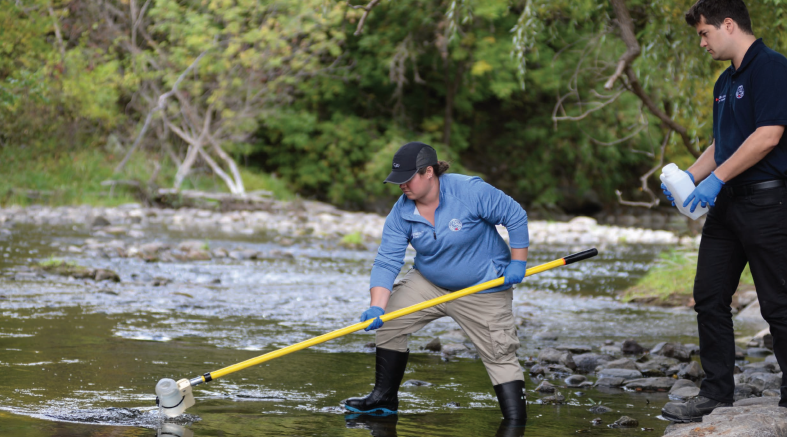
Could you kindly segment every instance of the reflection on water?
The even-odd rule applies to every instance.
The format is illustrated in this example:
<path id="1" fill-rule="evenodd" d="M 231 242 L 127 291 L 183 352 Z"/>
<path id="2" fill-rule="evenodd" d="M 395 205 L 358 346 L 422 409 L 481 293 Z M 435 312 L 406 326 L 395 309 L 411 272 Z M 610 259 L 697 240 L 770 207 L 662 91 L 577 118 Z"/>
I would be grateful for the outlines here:
<path id="1" fill-rule="evenodd" d="M 89 236 L 74 230 L 19 228 L 0 242 L 0 252 L 11 255 L 0 258 L 0 364 L 6 377 L 0 380 L 0 434 L 37 436 L 128 435 L 399 435 L 403 436 L 520 435 L 524 430 L 504 426 L 488 376 L 472 351 L 451 360 L 420 349 L 437 335 L 459 328 L 450 318 L 440 319 L 410 338 L 411 357 L 405 378 L 429 381 L 432 385 L 401 388 L 401 415 L 383 419 L 344 414 L 340 400 L 369 392 L 373 379 L 373 335 L 362 331 L 228 376 L 195 388 L 196 404 L 184 422 L 160 424 L 155 407 L 154 385 L 160 378 L 191 378 L 353 323 L 368 304 L 368 274 L 375 252 L 342 250 L 335 242 L 304 240 L 283 248 L 264 238 L 240 241 L 204 234 L 211 247 L 265 251 L 278 248 L 294 255 L 280 259 L 147 263 L 139 259 L 93 258 L 61 250 Z M 521 321 L 519 357 L 533 356 L 548 343 L 534 339 L 534 334 L 547 330 L 559 337 L 558 343 L 587 344 L 597 350 L 604 340 L 634 337 L 647 346 L 669 339 L 695 343 L 696 323 L 692 311 L 635 308 L 616 301 L 615 295 L 643 274 L 659 248 L 639 246 L 607 248 L 599 257 L 530 277 L 515 292 L 515 313 Z M 528 378 L 530 420 L 525 435 L 541 436 L 566 435 L 580 430 L 594 436 L 609 432 L 609 428 L 590 424 L 595 417 L 587 408 L 602 403 L 614 409 L 601 420 L 609 424 L 624 414 L 637 418 L 642 426 L 662 430 L 667 424 L 655 418 L 667 397 L 662 393 L 602 392 L 595 389 L 560 389 L 568 401 L 560 406 L 536 404 L 540 396 L 532 390 L 540 381 Z M 120 284 L 36 275 L 19 268 L 53 255 L 91 267 L 113 269 L 121 275 Z M 531 267 L 585 248 L 532 246 Z M 182 236 L 161 233 L 155 241 L 176 242 Z M 615 430 L 617 436 L 630 430 Z"/>

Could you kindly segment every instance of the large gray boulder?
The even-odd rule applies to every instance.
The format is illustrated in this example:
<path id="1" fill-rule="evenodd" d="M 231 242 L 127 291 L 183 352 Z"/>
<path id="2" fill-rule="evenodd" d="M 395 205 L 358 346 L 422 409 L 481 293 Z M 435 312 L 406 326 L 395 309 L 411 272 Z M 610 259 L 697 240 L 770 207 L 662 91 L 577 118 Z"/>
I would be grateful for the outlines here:
<path id="1" fill-rule="evenodd" d="M 753 398 L 735 402 L 732 407 L 724 408 L 718 408 L 709 415 L 704 417 L 701 423 L 673 424 L 667 427 L 664 435 L 671 437 L 720 436 L 731 437 L 780 437 L 787 436 L 787 408 L 778 407 L 778 398 Z"/>
<path id="2" fill-rule="evenodd" d="M 602 369 L 598 374 L 599 378 L 622 378 L 625 380 L 638 379 L 642 378 L 642 374 L 638 370 L 622 369 Z"/>

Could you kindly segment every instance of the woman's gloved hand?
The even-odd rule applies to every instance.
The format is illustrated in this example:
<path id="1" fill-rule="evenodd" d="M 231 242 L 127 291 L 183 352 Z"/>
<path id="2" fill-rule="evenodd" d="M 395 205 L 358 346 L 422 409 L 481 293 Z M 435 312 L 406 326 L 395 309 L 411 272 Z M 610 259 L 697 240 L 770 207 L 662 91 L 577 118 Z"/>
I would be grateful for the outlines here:
<path id="1" fill-rule="evenodd" d="M 371 306 L 370 308 L 363 312 L 360 318 L 360 322 L 363 322 L 373 318 L 376 319 L 364 330 L 366 331 L 375 330 L 383 326 L 384 322 L 378 317 L 385 314 L 385 310 L 380 307 L 376 306 Z"/>
<path id="2" fill-rule="evenodd" d="M 510 264 L 506 268 L 504 272 L 504 279 L 505 277 L 504 285 L 508 286 L 516 284 L 521 283 L 525 276 L 526 272 L 527 261 L 516 260 L 512 260 Z"/>

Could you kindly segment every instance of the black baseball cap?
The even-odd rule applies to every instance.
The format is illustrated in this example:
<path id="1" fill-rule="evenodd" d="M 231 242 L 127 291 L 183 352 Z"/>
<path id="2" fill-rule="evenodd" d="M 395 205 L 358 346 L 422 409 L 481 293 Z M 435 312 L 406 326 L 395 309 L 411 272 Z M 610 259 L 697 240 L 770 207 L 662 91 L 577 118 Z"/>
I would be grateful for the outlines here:
<path id="1" fill-rule="evenodd" d="M 434 148 L 426 144 L 419 142 L 411 142 L 402 146 L 396 153 L 393 158 L 392 165 L 392 170 L 383 183 L 403 184 L 409 181 L 414 177 L 418 170 L 438 163 L 437 154 Z"/>

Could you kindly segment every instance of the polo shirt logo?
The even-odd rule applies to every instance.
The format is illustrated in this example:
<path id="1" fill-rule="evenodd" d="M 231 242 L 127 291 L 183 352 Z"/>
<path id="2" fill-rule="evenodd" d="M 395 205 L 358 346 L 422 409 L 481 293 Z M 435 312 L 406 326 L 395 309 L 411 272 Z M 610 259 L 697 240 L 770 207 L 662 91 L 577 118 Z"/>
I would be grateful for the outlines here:
<path id="1" fill-rule="evenodd" d="M 449 223 L 449 229 L 452 231 L 457 231 L 461 230 L 462 226 L 462 222 L 458 219 L 452 219 Z"/>
<path id="2" fill-rule="evenodd" d="M 715 99 L 717 103 L 718 102 L 724 102 L 726 99 L 726 94 L 722 94 L 724 95 L 720 95 L 719 97 Z"/>
<path id="3" fill-rule="evenodd" d="M 412 239 L 416 239 L 421 237 L 424 233 L 423 231 L 417 231 L 412 233 Z"/>
<path id="4" fill-rule="evenodd" d="M 744 90 L 743 85 L 740 85 L 737 90 L 736 94 L 736 98 L 739 99 L 741 99 L 744 95 Z"/>

